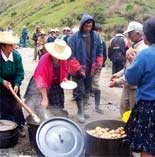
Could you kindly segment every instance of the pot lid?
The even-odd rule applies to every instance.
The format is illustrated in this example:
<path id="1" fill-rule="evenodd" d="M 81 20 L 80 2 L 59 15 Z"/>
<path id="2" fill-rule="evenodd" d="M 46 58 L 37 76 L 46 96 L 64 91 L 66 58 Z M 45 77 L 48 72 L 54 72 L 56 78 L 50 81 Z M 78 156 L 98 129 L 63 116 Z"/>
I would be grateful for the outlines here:
<path id="1" fill-rule="evenodd" d="M 72 121 L 66 118 L 60 117 L 55 117 L 57 118 L 52 118 L 42 123 L 39 127 L 37 131 L 36 138 L 37 143 L 38 147 L 43 154 L 47 157 L 78 157 L 82 154 L 84 146 L 84 137 L 83 133 L 79 127 Z"/>
<path id="2" fill-rule="evenodd" d="M 17 125 L 15 122 L 8 120 L 0 120 L 0 131 L 6 131 L 14 129 L 18 126 Z"/>
<path id="3" fill-rule="evenodd" d="M 77 87 L 77 83 L 71 80 L 67 80 L 62 82 L 61 82 L 60 86 L 62 87 L 60 88 L 67 89 L 71 89 L 69 90 L 74 89 Z"/>

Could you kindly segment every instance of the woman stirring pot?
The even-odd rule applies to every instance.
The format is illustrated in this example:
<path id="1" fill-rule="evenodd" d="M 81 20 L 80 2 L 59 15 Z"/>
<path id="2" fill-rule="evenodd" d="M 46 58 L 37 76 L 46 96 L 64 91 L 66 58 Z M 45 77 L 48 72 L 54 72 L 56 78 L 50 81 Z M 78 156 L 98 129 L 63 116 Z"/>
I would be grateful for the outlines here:
<path id="1" fill-rule="evenodd" d="M 62 88 L 60 87 L 60 83 L 66 79 L 67 79 L 68 75 L 67 70 L 67 60 L 70 56 L 71 54 L 71 50 L 69 46 L 61 39 L 56 39 L 55 42 L 51 43 L 46 43 L 45 46 L 47 53 L 42 56 L 28 85 L 25 95 L 25 102 L 30 106 L 32 110 L 36 112 L 36 114 L 39 114 L 39 117 L 43 120 L 47 118 L 43 115 L 45 110 L 49 106 L 53 108 L 60 109 L 60 110 L 64 108 L 64 92 Z"/>
<path id="2" fill-rule="evenodd" d="M 18 124 L 19 132 L 21 136 L 25 136 L 24 126 L 25 122 L 24 116 L 21 108 L 17 103 L 17 102 L 14 97 L 11 93 L 9 89 L 9 86 L 13 86 L 12 87 L 17 95 L 20 96 L 20 86 L 24 77 L 24 71 L 22 61 L 22 59 L 19 53 L 15 50 L 14 49 L 15 46 L 18 42 L 18 38 L 14 36 L 13 35 L 11 32 L 0 32 L 0 119 L 3 119 L 15 121 Z"/>

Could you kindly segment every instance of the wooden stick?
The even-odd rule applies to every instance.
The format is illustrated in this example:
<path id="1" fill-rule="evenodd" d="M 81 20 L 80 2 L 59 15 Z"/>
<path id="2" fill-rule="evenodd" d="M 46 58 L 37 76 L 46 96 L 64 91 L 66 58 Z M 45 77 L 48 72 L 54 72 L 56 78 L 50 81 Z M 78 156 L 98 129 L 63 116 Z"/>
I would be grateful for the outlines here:
<path id="1" fill-rule="evenodd" d="M 18 102 L 30 115 L 34 115 L 34 112 L 22 101 L 14 91 L 11 85 L 9 85 L 9 89 L 15 98 Z"/>

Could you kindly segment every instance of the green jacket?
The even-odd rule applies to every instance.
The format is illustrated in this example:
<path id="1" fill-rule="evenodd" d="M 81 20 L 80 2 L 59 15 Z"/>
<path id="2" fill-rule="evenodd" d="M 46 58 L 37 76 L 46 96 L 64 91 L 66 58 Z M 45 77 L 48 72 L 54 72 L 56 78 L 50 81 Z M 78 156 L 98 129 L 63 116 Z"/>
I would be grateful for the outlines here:
<path id="1" fill-rule="evenodd" d="M 19 53 L 15 50 L 11 53 L 13 53 L 13 62 L 11 61 L 5 61 L 2 57 L 1 52 L 0 55 L 0 85 L 2 85 L 4 80 L 5 80 L 9 81 L 12 85 L 13 87 L 16 86 L 20 86 L 22 81 L 24 78 L 24 71 L 22 61 L 22 59 Z"/>

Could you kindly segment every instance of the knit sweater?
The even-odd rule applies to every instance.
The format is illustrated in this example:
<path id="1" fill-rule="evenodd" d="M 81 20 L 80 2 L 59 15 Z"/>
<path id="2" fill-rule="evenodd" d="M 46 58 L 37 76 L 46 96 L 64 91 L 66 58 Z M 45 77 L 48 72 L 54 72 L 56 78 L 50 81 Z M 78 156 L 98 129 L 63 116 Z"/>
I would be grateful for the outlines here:
<path id="1" fill-rule="evenodd" d="M 19 53 L 15 50 L 12 52 L 13 56 L 13 62 L 8 60 L 9 61 L 5 61 L 2 57 L 1 52 L 0 55 L 0 85 L 2 85 L 4 80 L 6 80 L 10 82 L 13 86 L 20 86 L 22 81 L 24 78 L 24 71 L 22 61 L 22 59 Z"/>

